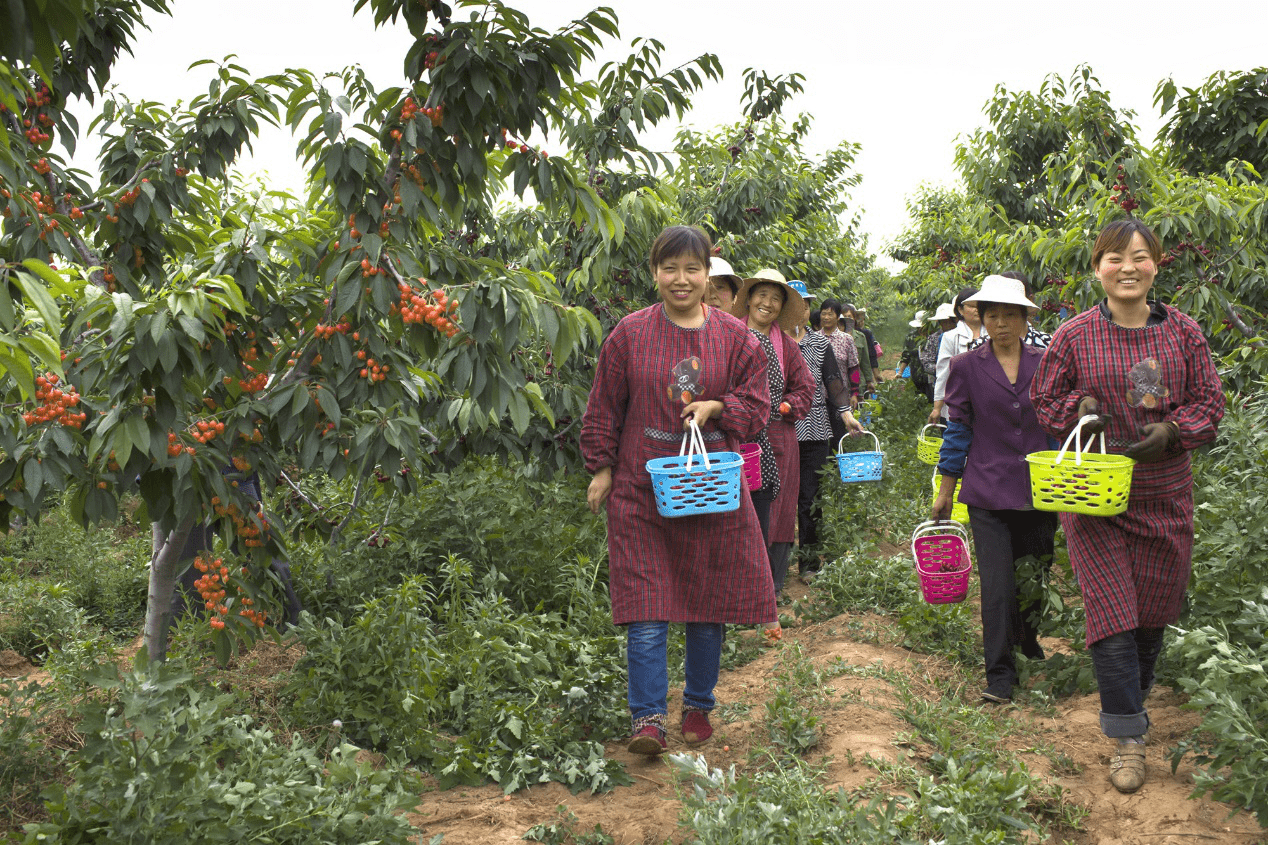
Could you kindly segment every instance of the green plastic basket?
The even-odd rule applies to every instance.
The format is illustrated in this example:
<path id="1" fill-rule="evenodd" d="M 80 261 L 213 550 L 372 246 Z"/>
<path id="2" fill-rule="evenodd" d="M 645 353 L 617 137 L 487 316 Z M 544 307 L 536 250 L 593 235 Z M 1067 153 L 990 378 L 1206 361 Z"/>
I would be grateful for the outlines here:
<path id="1" fill-rule="evenodd" d="M 1080 433 L 1084 424 L 1095 416 L 1082 417 L 1059 451 L 1041 451 L 1025 456 L 1030 468 L 1032 503 L 1036 510 L 1064 512 L 1096 516 L 1113 516 L 1124 512 L 1127 508 L 1135 460 L 1125 456 L 1106 454 L 1104 432 L 1100 434 L 1100 454 L 1085 452 Z M 1072 439 L 1075 443 L 1074 453 L 1068 454 Z"/>
<path id="2" fill-rule="evenodd" d="M 958 498 L 959 486 L 957 483 L 957 488 L 953 496 L 953 505 L 950 519 L 962 525 L 969 525 L 969 516 L 967 506 L 961 503 Z M 935 471 L 932 477 L 932 483 L 935 500 L 940 487 L 942 476 Z"/>
<path id="3" fill-rule="evenodd" d="M 931 424 L 923 427 L 917 437 L 917 456 L 920 461 L 929 465 L 938 465 L 943 438 L 926 435 L 925 431 L 930 428 L 936 428 L 945 430 L 945 426 L 938 424 Z"/>

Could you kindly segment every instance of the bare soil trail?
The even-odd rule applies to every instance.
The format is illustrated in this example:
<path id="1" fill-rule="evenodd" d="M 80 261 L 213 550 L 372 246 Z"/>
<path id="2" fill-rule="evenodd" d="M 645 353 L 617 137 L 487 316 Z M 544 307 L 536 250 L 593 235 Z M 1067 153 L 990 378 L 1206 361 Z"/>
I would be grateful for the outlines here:
<path id="1" fill-rule="evenodd" d="M 1181 709 L 1185 696 L 1160 686 L 1148 702 L 1154 726 L 1148 757 L 1148 782 L 1136 795 L 1120 795 L 1108 781 L 1109 745 L 1098 729 L 1099 698 L 1094 694 L 1060 700 L 1053 713 L 1007 704 L 1006 716 L 1018 722 L 1013 748 L 1034 774 L 1057 781 L 1071 800 L 1089 811 L 1078 832 L 1063 831 L 1049 841 L 1086 845 L 1193 845 L 1197 843 L 1268 843 L 1268 833 L 1247 813 L 1230 816 L 1230 807 L 1206 798 L 1191 800 L 1193 768 L 1185 763 L 1173 775 L 1167 752 L 1200 723 L 1199 714 Z M 662 760 L 649 760 L 627 753 L 622 744 L 610 744 L 606 753 L 624 762 L 635 783 L 604 795 L 571 794 L 564 786 L 550 783 L 505 796 L 497 786 L 469 787 L 426 793 L 411 819 L 423 832 L 421 843 L 442 832 L 444 845 L 512 845 L 534 824 L 559 822 L 561 805 L 577 817 L 576 833 L 591 833 L 597 824 L 620 845 L 649 845 L 685 841 L 689 834 L 678 829 L 680 805 L 670 767 Z M 785 629 L 783 643 L 745 666 L 722 674 L 717 689 L 719 708 L 711 741 L 689 749 L 671 724 L 670 751 L 704 754 L 711 768 L 749 767 L 751 752 L 770 745 L 762 714 L 772 687 L 778 651 L 796 641 L 819 668 L 839 660 L 861 668 L 877 665 L 902 674 L 918 689 L 924 679 L 951 676 L 955 672 L 940 659 L 901 648 L 856 642 L 847 631 L 859 623 L 884 625 L 884 619 L 841 616 L 815 625 Z M 829 702 L 822 712 L 823 739 L 810 757 L 829 761 L 828 785 L 851 790 L 877 775 L 865 758 L 896 760 L 901 754 L 920 759 L 929 750 L 909 742 L 913 727 L 893 712 L 897 700 L 892 686 L 881 678 L 845 675 L 832 678 Z M 1050 746 L 1060 756 L 1060 771 L 1053 771 L 1052 754 L 1037 751 Z M 977 688 L 964 690 L 965 701 L 976 698 Z M 791 590 L 795 597 L 807 589 L 797 584 Z M 678 703 L 671 698 L 669 712 L 676 715 Z"/>

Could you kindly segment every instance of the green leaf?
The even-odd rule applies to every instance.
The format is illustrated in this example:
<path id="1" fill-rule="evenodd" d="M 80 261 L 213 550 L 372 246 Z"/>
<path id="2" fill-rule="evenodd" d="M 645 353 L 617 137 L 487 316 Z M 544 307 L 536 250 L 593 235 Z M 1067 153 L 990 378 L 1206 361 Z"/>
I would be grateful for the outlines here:
<path id="1" fill-rule="evenodd" d="M 55 302 L 43 285 L 38 283 L 20 272 L 13 275 L 28 302 L 36 309 L 48 330 L 60 334 L 61 324 L 60 312 Z M 61 277 L 46 264 L 34 259 L 26 259 L 21 265 L 36 274 L 43 280 L 57 286 L 61 285 Z"/>
<path id="2" fill-rule="evenodd" d="M 6 373 L 16 381 L 24 398 L 28 399 L 34 396 L 35 390 L 33 368 L 28 358 L 15 356 L 8 347 L 0 346 L 0 372 Z"/>

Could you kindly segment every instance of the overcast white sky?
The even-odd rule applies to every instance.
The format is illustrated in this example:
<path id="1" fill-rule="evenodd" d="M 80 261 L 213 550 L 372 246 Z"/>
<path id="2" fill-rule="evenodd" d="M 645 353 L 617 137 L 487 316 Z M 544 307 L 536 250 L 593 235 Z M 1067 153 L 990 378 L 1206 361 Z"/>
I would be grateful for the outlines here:
<path id="1" fill-rule="evenodd" d="M 816 153 L 844 139 L 863 144 L 858 166 L 864 182 L 854 195 L 875 249 L 902 230 L 906 220 L 906 201 L 922 183 L 952 184 L 954 141 L 984 123 L 982 108 L 998 83 L 1015 90 L 1034 90 L 1051 71 L 1068 75 L 1079 62 L 1089 62 L 1118 107 L 1134 109 L 1144 139 L 1151 141 L 1161 122 L 1151 102 L 1157 81 L 1171 75 L 1180 86 L 1196 86 L 1216 70 L 1244 70 L 1265 65 L 1264 33 L 1268 31 L 1268 4 L 1262 0 L 1215 0 L 1205 3 L 1068 0 L 1061 2 L 850 2 L 838 0 L 608 0 L 620 19 L 621 41 L 610 43 L 605 59 L 625 54 L 623 46 L 636 36 L 655 37 L 667 46 L 667 68 L 707 51 L 719 55 L 727 77 L 696 95 L 688 122 L 703 128 L 738 119 L 743 69 L 754 66 L 772 74 L 804 73 L 806 91 L 791 107 L 815 116 L 809 149 Z M 351 0 L 172 0 L 173 17 L 150 16 L 151 31 L 139 33 L 134 55 L 120 61 L 113 79 L 127 96 L 168 102 L 192 98 L 205 88 L 207 72 L 184 72 L 196 59 L 234 55 L 256 76 L 295 66 L 322 72 L 360 63 L 380 88 L 398 84 L 409 37 L 403 26 L 375 31 L 367 9 L 353 17 Z M 602 4 L 583 0 L 508 0 L 536 25 L 552 30 Z M 264 169 L 286 188 L 299 187 L 290 138 L 262 142 L 251 166 Z"/>

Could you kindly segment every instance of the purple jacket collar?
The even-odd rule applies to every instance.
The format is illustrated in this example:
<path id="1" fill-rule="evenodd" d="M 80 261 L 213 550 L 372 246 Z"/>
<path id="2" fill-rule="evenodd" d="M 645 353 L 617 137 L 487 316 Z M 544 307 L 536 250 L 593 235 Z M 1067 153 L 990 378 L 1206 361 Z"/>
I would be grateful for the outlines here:
<path id="1" fill-rule="evenodd" d="M 986 374 L 1005 388 L 1015 393 L 1028 391 L 1039 361 L 1045 350 L 1023 344 L 1021 346 L 1021 356 L 1016 384 L 1010 383 L 1001 365 L 993 354 L 992 343 L 988 338 L 987 342 L 964 354 L 980 358 L 984 363 L 979 365 Z"/>

